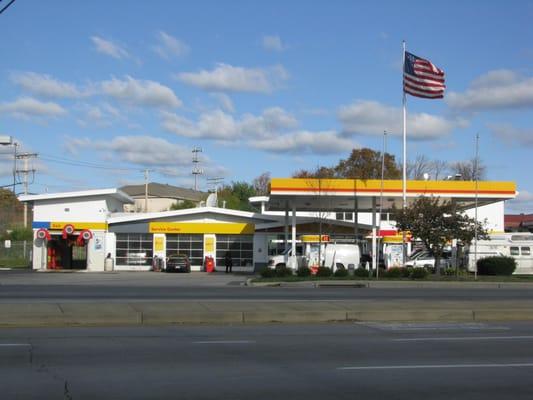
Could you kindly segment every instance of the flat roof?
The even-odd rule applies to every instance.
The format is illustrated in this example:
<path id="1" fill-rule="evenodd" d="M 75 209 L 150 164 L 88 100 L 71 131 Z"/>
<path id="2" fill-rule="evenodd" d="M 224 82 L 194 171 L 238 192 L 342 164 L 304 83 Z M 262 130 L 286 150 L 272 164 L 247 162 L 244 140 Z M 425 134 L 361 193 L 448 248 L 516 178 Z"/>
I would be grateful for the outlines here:
<path id="1" fill-rule="evenodd" d="M 124 203 L 134 203 L 134 199 L 129 196 L 120 190 L 115 188 L 108 189 L 102 189 L 79 191 L 55 193 L 49 193 L 34 195 L 22 195 L 18 197 L 21 202 L 34 202 L 50 200 L 80 198 L 86 197 L 107 196 L 112 197 Z"/>
<path id="2" fill-rule="evenodd" d="M 270 197 L 268 204 L 268 210 L 283 210 L 287 207 L 294 207 L 299 211 L 315 211 L 322 208 L 333 211 L 354 210 L 356 203 L 358 211 L 371 211 L 373 202 L 379 207 L 379 199 L 383 196 L 382 208 L 387 211 L 393 207 L 401 208 L 403 203 L 403 180 L 398 180 L 322 179 L 272 178 Z M 437 196 L 445 200 L 451 200 L 458 203 L 462 209 L 473 208 L 477 197 L 478 206 L 485 205 L 504 200 L 514 199 L 517 195 L 515 182 L 497 181 L 457 181 L 453 180 L 441 181 L 429 181 L 408 180 L 406 193 L 407 203 L 411 202 L 420 196 Z"/>

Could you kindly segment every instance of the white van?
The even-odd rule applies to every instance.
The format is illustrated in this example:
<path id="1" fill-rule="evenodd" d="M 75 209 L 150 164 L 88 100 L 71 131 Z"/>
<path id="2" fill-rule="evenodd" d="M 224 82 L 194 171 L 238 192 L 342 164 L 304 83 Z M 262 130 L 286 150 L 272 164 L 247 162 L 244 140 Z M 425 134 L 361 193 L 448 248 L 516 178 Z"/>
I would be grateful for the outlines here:
<path id="1" fill-rule="evenodd" d="M 287 261 L 292 255 L 292 247 L 288 247 L 288 248 L 284 250 L 281 254 L 270 256 L 268 262 L 268 267 L 273 269 L 279 266 L 285 266 L 285 258 L 287 255 Z M 297 242 L 296 247 L 296 254 L 297 268 L 305 265 L 303 250 L 303 244 Z"/>
<path id="2" fill-rule="evenodd" d="M 343 267 L 347 269 L 356 269 L 359 267 L 360 259 L 360 250 L 358 245 L 354 244 L 348 244 L 328 243 L 325 248 L 324 261 L 324 266 L 332 269 L 334 273 L 339 267 Z"/>

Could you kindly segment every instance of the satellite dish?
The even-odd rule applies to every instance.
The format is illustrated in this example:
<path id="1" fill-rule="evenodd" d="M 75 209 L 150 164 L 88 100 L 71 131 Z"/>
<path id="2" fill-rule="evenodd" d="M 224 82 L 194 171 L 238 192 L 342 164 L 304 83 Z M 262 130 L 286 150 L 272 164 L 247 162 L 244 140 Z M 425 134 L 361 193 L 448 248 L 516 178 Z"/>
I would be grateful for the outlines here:
<path id="1" fill-rule="evenodd" d="M 217 201 L 218 203 L 217 194 L 215 193 L 213 193 L 209 195 L 206 201 L 206 206 L 209 207 L 217 207 Z"/>

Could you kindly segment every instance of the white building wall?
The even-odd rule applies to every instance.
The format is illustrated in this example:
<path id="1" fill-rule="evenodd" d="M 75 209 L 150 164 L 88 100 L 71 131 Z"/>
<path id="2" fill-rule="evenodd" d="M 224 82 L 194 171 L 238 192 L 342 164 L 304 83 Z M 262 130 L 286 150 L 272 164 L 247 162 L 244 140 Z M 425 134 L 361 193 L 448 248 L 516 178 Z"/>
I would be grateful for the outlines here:
<path id="1" fill-rule="evenodd" d="M 39 201 L 34 207 L 34 221 L 56 221 L 79 222 L 105 222 L 109 210 L 106 202 L 104 198 L 96 199 L 92 197 L 90 198 L 67 199 L 61 200 L 56 199 Z"/>
<path id="2" fill-rule="evenodd" d="M 486 227 L 490 233 L 499 233 L 504 232 L 504 201 L 495 203 L 479 207 L 478 208 L 478 219 L 481 223 L 486 220 Z M 471 218 L 475 218 L 475 209 L 471 209 L 466 211 L 466 215 Z"/>

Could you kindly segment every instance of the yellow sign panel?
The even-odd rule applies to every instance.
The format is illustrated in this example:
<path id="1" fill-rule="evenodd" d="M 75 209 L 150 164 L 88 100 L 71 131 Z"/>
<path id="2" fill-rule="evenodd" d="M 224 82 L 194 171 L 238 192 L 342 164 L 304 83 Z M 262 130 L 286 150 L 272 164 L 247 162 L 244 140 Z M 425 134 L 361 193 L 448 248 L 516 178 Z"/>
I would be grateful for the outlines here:
<path id="1" fill-rule="evenodd" d="M 98 230 L 107 230 L 107 223 L 91 222 L 50 222 L 50 230 L 62 230 L 67 225 L 73 225 L 76 231 L 80 231 L 85 229 Z"/>
<path id="2" fill-rule="evenodd" d="M 312 243 L 327 242 L 331 241 L 329 235 L 322 235 L 322 238 L 320 238 L 320 235 L 300 235 L 300 240 L 305 243 Z"/>
<path id="3" fill-rule="evenodd" d="M 214 251 L 214 237 L 206 237 L 204 241 L 204 252 L 209 253 L 213 253 Z"/>
<path id="4" fill-rule="evenodd" d="M 198 223 L 164 222 L 151 222 L 149 225 L 149 233 L 172 233 L 195 234 L 204 234 L 208 233 L 219 234 L 253 234 L 255 231 L 255 225 L 247 223 Z"/>
<path id="5" fill-rule="evenodd" d="M 154 236 L 154 250 L 157 252 L 162 252 L 165 250 L 164 247 L 165 242 L 164 241 L 165 238 L 161 236 Z"/>

